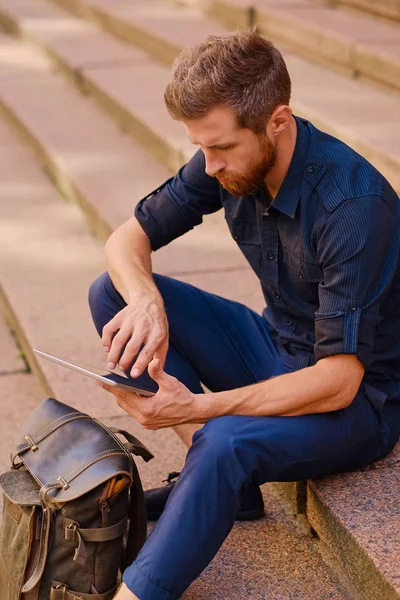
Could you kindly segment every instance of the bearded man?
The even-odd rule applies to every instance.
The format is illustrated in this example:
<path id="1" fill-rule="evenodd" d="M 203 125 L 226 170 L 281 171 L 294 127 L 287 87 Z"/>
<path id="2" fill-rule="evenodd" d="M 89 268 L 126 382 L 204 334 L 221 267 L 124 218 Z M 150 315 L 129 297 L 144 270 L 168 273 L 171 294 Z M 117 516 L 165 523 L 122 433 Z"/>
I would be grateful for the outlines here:
<path id="1" fill-rule="evenodd" d="M 112 234 L 106 245 L 108 271 L 92 284 L 89 297 L 93 317 L 112 370 L 117 364 L 140 383 L 153 379 L 159 388 L 150 400 L 129 392 L 114 391 L 119 405 L 147 429 L 174 427 L 189 448 L 182 473 L 171 474 L 168 485 L 146 493 L 149 516 L 160 519 L 133 564 L 125 572 L 117 600 L 170 600 L 179 598 L 215 555 L 237 519 L 257 518 L 264 513 L 259 486 L 265 482 L 304 480 L 343 470 L 359 468 L 386 455 L 394 446 L 400 435 L 400 245 L 400 199 L 383 176 L 357 152 L 293 114 L 289 106 L 291 83 L 281 52 L 253 31 L 206 38 L 204 43 L 184 50 L 175 62 L 164 98 L 171 117 L 184 123 L 189 139 L 200 148 L 178 174 L 137 204 L 135 215 Z M 245 306 L 168 277 L 152 273 L 151 253 L 201 223 L 203 216 L 223 209 L 230 232 L 260 280 L 267 307 L 260 315 Z"/>

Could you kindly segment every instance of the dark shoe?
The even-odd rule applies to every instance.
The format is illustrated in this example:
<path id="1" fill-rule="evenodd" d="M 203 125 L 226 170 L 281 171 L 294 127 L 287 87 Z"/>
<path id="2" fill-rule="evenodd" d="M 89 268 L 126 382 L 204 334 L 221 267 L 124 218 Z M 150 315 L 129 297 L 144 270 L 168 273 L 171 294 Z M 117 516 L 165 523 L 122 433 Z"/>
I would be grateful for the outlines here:
<path id="1" fill-rule="evenodd" d="M 166 485 L 162 487 L 146 490 L 144 491 L 146 502 L 148 520 L 157 520 L 161 515 L 165 506 L 169 496 L 175 485 L 176 481 L 172 481 L 177 479 L 180 474 L 179 472 L 171 472 L 165 481 Z M 240 504 L 236 519 L 245 521 L 259 518 L 264 516 L 264 504 L 260 488 L 255 485 L 250 485 L 240 496 Z"/>

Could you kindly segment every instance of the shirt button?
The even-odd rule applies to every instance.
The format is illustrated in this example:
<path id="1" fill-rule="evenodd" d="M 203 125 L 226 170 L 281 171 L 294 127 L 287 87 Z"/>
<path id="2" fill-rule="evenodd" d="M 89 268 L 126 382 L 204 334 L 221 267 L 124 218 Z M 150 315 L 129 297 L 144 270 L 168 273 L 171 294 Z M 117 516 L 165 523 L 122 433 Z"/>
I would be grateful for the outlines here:
<path id="1" fill-rule="evenodd" d="M 288 326 L 292 326 L 293 325 L 293 321 L 289 320 L 287 320 L 286 323 Z"/>
<path id="2" fill-rule="evenodd" d="M 351 311 L 353 312 L 357 310 L 357 307 L 353 305 L 352 307 L 351 305 Z"/>
<path id="3" fill-rule="evenodd" d="M 301 273 L 299 273 L 300 278 L 303 279 L 304 279 L 304 275 Z"/>
<path id="4" fill-rule="evenodd" d="M 308 165 L 310 166 L 307 166 L 307 171 L 311 173 L 314 171 L 314 167 L 312 165 Z"/>
<path id="5" fill-rule="evenodd" d="M 277 293 L 276 292 L 275 297 L 278 301 L 279 300 L 281 299 L 281 296 Z"/>
<path id="6" fill-rule="evenodd" d="M 270 260 L 274 260 L 275 257 L 273 253 L 270 253 L 268 256 L 268 257 Z"/>

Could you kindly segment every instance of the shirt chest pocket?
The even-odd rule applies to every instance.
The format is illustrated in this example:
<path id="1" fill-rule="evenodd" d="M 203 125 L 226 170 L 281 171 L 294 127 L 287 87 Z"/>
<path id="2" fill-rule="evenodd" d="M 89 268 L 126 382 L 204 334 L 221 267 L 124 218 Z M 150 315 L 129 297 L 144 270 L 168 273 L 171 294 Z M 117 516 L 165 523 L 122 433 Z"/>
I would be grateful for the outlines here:
<path id="1" fill-rule="evenodd" d="M 311 302 L 318 302 L 318 286 L 323 280 L 323 271 L 319 264 L 302 258 L 296 255 L 286 246 L 283 247 L 284 266 L 290 283 L 299 295 L 304 299 Z"/>
<path id="2" fill-rule="evenodd" d="M 261 246 L 257 222 L 254 220 L 239 220 L 226 215 L 226 220 L 233 238 L 236 242 L 252 268 L 258 276 L 260 273 L 262 256 L 261 251 Z"/>

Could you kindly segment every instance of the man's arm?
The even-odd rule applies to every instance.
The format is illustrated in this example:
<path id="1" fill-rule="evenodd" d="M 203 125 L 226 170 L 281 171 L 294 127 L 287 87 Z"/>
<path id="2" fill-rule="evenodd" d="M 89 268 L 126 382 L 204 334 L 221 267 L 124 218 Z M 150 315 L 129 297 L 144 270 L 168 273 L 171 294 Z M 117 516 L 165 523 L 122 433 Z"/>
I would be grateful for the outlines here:
<path id="1" fill-rule="evenodd" d="M 111 370 L 119 363 L 122 368 L 127 369 L 136 355 L 137 359 L 131 371 L 133 377 L 141 374 L 154 356 L 159 357 L 163 366 L 168 349 L 168 324 L 162 298 L 152 276 L 150 241 L 135 216 L 117 229 L 109 238 L 105 247 L 107 268 L 114 285 L 128 305 L 104 326 L 102 334 L 102 341 L 104 348 L 108 353 L 108 365 Z M 140 349 L 144 342 L 144 348 Z"/>
<path id="2" fill-rule="evenodd" d="M 225 415 L 270 416 L 291 416 L 334 411 L 349 406 L 357 393 L 365 371 L 364 367 L 358 360 L 355 355 L 336 355 L 321 360 L 314 366 L 305 368 L 295 372 L 278 376 L 263 382 L 241 388 L 215 393 L 208 393 L 197 399 L 194 419 L 205 422 L 212 418 Z"/>
<path id="3" fill-rule="evenodd" d="M 132 217 L 112 233 L 105 245 L 105 249 L 107 268 L 114 285 L 126 302 L 129 303 L 132 295 L 142 291 L 149 291 L 158 295 L 158 291 L 152 276 L 151 253 L 152 252 L 149 239 L 136 218 Z"/>
<path id="4" fill-rule="evenodd" d="M 189 423 L 204 423 L 213 418 L 226 415 L 265 416 L 293 416 L 333 411 L 349 406 L 354 398 L 360 385 L 364 372 L 364 367 L 354 355 L 336 355 L 319 361 L 316 365 L 291 373 L 275 377 L 263 382 L 241 388 L 216 393 L 194 394 L 174 377 L 164 372 L 161 365 L 155 360 L 149 364 L 149 373 L 159 386 L 158 392 L 152 398 L 144 398 L 132 392 L 103 384 L 99 385 L 116 396 L 119 406 L 134 417 L 146 429 L 159 429 Z"/>
<path id="5" fill-rule="evenodd" d="M 106 244 L 107 267 L 114 285 L 127 304 L 104 328 L 102 338 L 103 346 L 108 353 L 108 365 L 111 370 L 118 364 L 124 369 L 128 368 L 136 355 L 137 359 L 131 370 L 131 376 L 136 377 L 144 371 L 153 357 L 159 358 L 164 366 L 168 347 L 168 325 L 162 298 L 154 282 L 152 275 L 151 252 L 169 243 L 202 222 L 203 215 L 215 212 L 221 208 L 218 182 L 206 174 L 204 168 L 205 164 L 202 152 L 198 151 L 187 164 L 182 167 L 176 175 L 165 182 L 138 203 L 135 209 L 135 216 L 117 229 L 110 237 Z"/>

